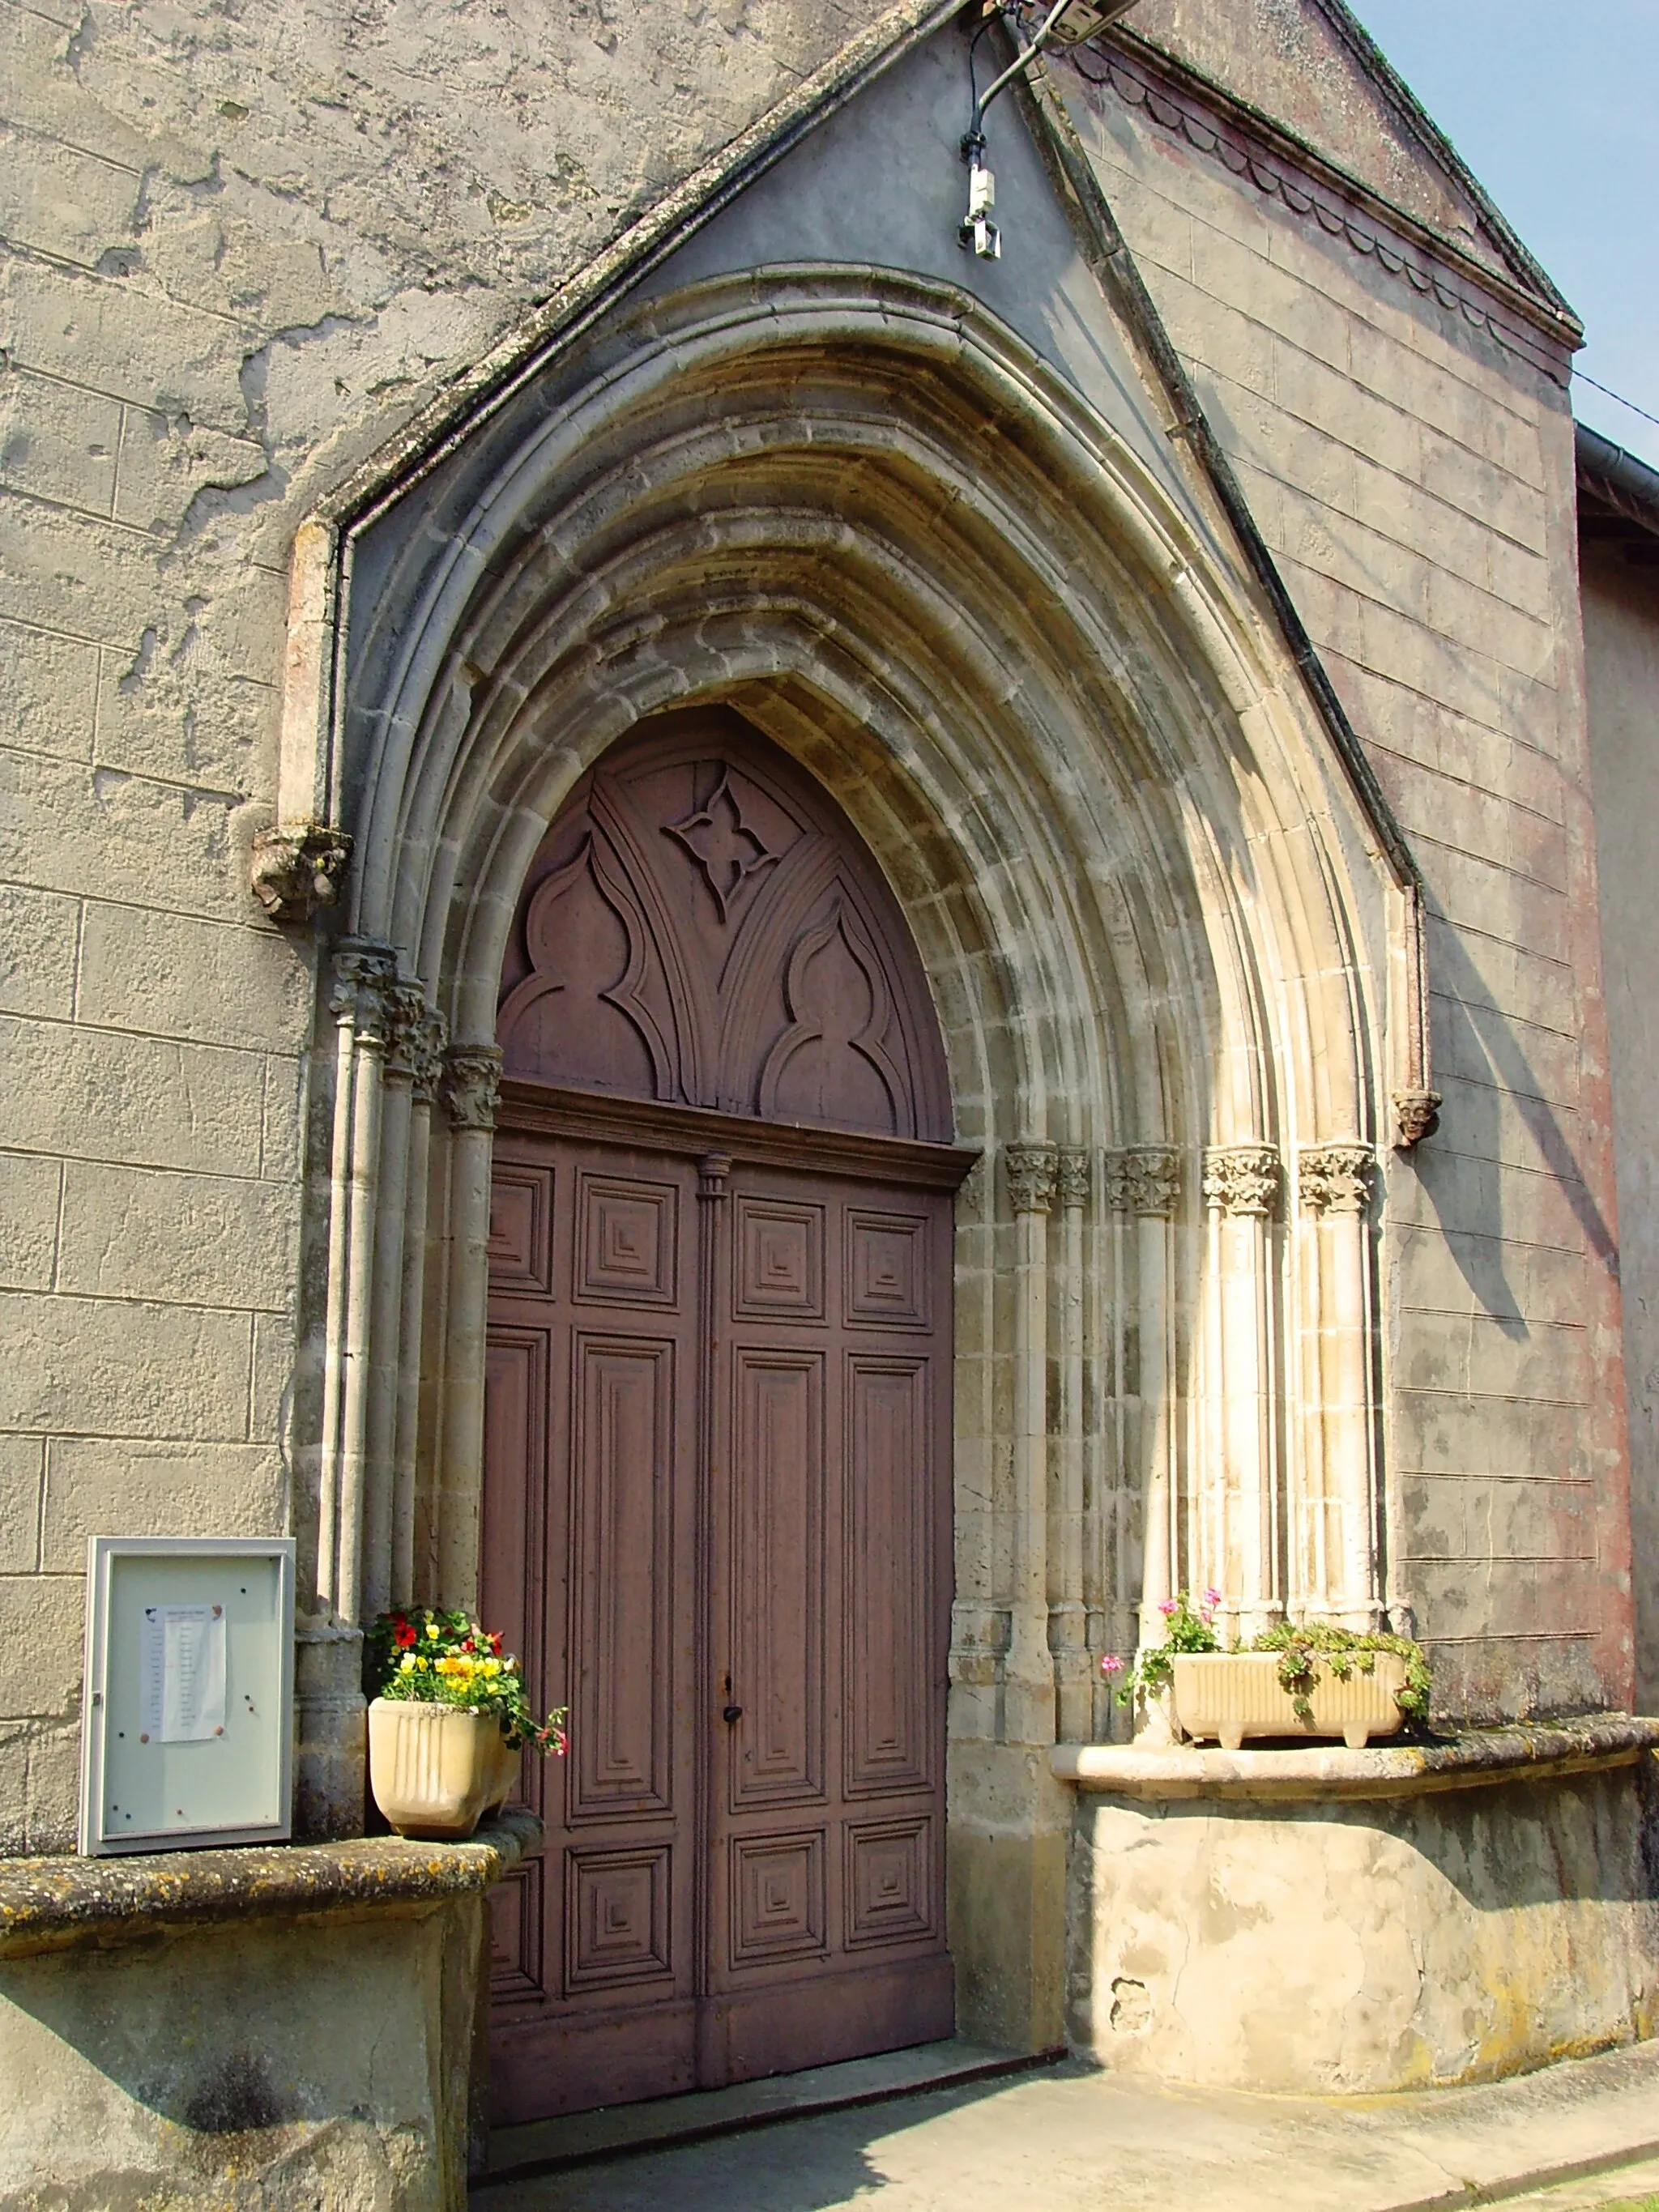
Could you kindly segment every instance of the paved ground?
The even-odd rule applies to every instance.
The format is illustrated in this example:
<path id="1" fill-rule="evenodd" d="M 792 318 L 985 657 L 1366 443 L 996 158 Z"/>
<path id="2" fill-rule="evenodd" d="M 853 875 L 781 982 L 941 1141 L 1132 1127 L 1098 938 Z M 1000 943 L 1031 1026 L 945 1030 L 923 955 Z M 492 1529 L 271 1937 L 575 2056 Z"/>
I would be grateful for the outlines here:
<path id="1" fill-rule="evenodd" d="M 1644 2045 L 1487 2087 L 1368 2100 L 1269 2099 L 1164 2091 L 1071 2066 L 945 2089 L 474 2191 L 473 2212 L 1406 2212 L 1498 2201 L 1536 2212 L 1623 2212 L 1659 2189 L 1659 2047 Z"/>
<path id="2" fill-rule="evenodd" d="M 1505 2212 L 1659 2212 L 1659 2160 L 1645 2160 L 1632 2166 L 1502 2200 Z"/>

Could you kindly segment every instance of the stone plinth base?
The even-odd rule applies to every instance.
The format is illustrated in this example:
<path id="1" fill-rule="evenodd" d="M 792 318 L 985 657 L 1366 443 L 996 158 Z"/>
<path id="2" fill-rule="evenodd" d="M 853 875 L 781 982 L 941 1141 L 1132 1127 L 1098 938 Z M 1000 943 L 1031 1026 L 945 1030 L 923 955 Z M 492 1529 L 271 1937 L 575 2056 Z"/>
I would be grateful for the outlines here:
<path id="1" fill-rule="evenodd" d="M 1078 1786 L 1068 1885 L 1068 2035 L 1074 2048 L 1112 2068 L 1200 2086 L 1285 2092 L 1382 2092 L 1488 2079 L 1652 2034 L 1659 2003 L 1659 1915 L 1643 1843 L 1656 1722 L 1602 1716 L 1592 1720 L 1468 1736 L 1431 1747 L 1237 1753 L 1059 1746 L 1052 1758 L 1056 1778 Z"/>
<path id="2" fill-rule="evenodd" d="M 443 1846 L 384 1839 L 307 1847 L 191 1851 L 99 1861 L 70 1858 L 0 1861 L 0 2205 L 173 2212 L 350 2206 L 353 2212 L 459 2212 L 465 2200 L 471 2071 L 485 1957 L 485 1892 L 540 1841 L 539 1822 L 517 1809 L 465 1844 Z"/>

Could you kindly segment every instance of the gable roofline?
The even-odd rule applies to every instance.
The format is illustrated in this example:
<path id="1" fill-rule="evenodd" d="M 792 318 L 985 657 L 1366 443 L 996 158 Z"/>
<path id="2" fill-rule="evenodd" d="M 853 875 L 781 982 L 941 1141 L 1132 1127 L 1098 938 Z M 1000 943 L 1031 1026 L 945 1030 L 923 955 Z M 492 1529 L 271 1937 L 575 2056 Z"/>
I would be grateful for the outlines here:
<path id="1" fill-rule="evenodd" d="M 1583 343 L 1583 325 L 1574 310 L 1502 216 L 1483 186 L 1341 0 L 1310 0 L 1401 124 L 1469 198 L 1505 265 L 1499 269 L 1460 246 L 1455 239 L 1408 210 L 1279 118 L 1266 112 L 1225 84 L 1135 30 L 1127 18 L 1091 45 L 1133 60 L 1242 128 L 1267 149 L 1331 185 L 1541 331 L 1570 355 Z"/>
<path id="2" fill-rule="evenodd" d="M 1474 204 L 1492 240 L 1520 279 L 1582 334 L 1583 325 L 1567 300 L 1502 213 L 1483 184 L 1344 0 L 1311 0 L 1340 39 L 1348 45 L 1376 88 L 1409 131 L 1422 141 Z"/>
<path id="3" fill-rule="evenodd" d="M 290 580 L 290 652 L 283 713 L 313 726 L 319 713 L 331 730 L 338 709 L 343 605 L 349 586 L 353 539 L 511 399 L 540 369 L 775 163 L 899 58 L 963 12 L 963 0 L 905 0 L 641 219 L 476 363 L 451 381 L 313 510 L 295 537 Z M 1117 223 L 1041 52 L 1015 86 L 1035 143 L 1094 270 L 1136 339 L 1173 417 L 1169 434 L 1188 444 L 1227 519 L 1387 869 L 1404 902 L 1407 945 L 1406 1096 L 1431 1097 L 1423 879 L 1408 842 L 1310 636 Z"/>

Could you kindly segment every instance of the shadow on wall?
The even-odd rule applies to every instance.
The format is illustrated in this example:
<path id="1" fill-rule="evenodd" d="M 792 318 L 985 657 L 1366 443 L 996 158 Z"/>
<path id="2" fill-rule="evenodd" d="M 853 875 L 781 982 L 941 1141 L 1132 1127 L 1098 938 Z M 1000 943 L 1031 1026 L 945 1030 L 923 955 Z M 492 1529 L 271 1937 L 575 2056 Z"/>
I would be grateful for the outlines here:
<path id="1" fill-rule="evenodd" d="M 1431 969 L 1445 990 L 1436 1000 L 1435 1063 L 1458 1088 L 1443 1147 L 1492 1179 L 1474 1210 L 1468 1207 L 1466 1187 L 1425 1174 L 1423 1181 L 1465 1276 L 1486 1314 L 1516 1335 L 1528 1334 L 1520 1302 L 1504 1273 L 1500 1237 L 1504 1224 L 1494 1164 L 1502 1159 L 1502 1111 L 1506 1097 L 1527 1130 L 1582 1231 L 1591 1263 L 1617 1276 L 1618 1249 L 1615 1235 L 1585 1182 L 1576 1145 L 1547 1094 L 1548 1085 L 1517 1042 L 1513 1022 L 1484 1003 L 1489 988 L 1457 933 L 1443 923 L 1434 933 Z M 1482 1233 L 1470 1239 L 1472 1210 Z"/>

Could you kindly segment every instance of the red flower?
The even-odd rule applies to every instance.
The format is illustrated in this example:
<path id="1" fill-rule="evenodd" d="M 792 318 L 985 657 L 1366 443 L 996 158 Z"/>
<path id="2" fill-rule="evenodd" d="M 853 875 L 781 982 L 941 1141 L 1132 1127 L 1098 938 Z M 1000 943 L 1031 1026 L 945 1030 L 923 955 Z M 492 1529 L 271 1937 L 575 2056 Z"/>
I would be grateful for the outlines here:
<path id="1" fill-rule="evenodd" d="M 492 1633 L 488 1637 L 491 1652 L 495 1656 L 501 1654 L 502 1644 L 502 1636 L 499 1633 Z"/>
<path id="2" fill-rule="evenodd" d="M 394 1625 L 394 1641 L 398 1649 L 407 1649 L 416 1642 L 416 1632 L 411 1624 L 405 1620 L 398 1619 Z"/>

